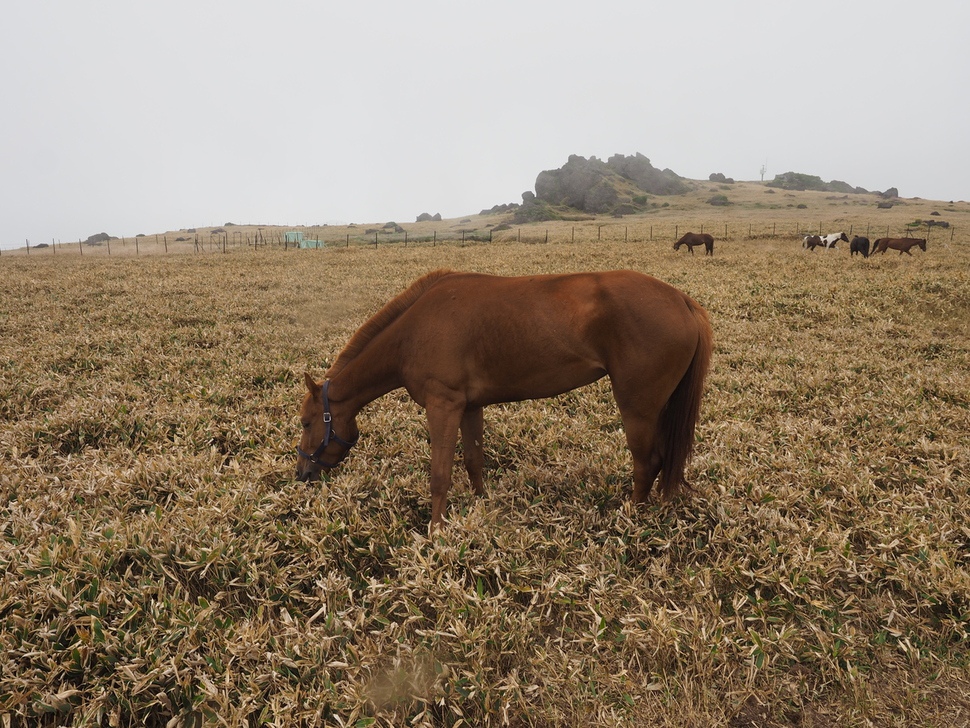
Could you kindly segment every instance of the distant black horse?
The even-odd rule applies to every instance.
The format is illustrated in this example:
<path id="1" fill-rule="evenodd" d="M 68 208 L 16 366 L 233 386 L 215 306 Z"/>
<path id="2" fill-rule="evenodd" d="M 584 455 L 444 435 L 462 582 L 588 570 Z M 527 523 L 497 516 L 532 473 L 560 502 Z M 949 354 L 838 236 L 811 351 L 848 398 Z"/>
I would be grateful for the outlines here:
<path id="1" fill-rule="evenodd" d="M 861 253 L 864 258 L 868 258 L 870 249 L 870 241 L 867 237 L 859 236 L 855 236 L 850 244 L 850 255 L 853 256 L 857 253 Z"/>

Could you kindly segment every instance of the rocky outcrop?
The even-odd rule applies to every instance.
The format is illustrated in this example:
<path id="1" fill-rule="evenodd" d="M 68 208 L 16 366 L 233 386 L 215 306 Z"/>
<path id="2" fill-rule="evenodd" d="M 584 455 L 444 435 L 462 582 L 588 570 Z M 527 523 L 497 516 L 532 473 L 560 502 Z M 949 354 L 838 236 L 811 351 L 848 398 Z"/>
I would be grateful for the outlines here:
<path id="1" fill-rule="evenodd" d="M 868 194 L 870 190 L 860 187 L 855 187 L 845 182 L 838 180 L 833 180 L 829 182 L 825 182 L 818 176 L 792 172 L 787 172 L 776 176 L 772 181 L 764 184 L 769 187 L 798 191 L 810 190 L 846 194 Z"/>
<path id="2" fill-rule="evenodd" d="M 432 215 L 426 212 L 417 216 L 416 222 L 440 222 L 442 218 L 439 212 L 434 215 Z"/>
<path id="3" fill-rule="evenodd" d="M 106 233 L 101 231 L 101 233 L 95 234 L 88 237 L 85 242 L 89 245 L 96 245 L 109 240 L 113 238 Z"/>
<path id="4" fill-rule="evenodd" d="M 632 182 L 641 190 L 649 194 L 660 195 L 668 195 L 681 194 L 687 192 L 689 188 L 680 176 L 669 169 L 659 170 L 654 167 L 648 158 L 638 152 L 635 156 L 627 157 L 620 155 L 615 155 L 609 158 L 607 166 L 622 177 Z"/>
<path id="5" fill-rule="evenodd" d="M 623 206 L 624 210 L 639 209 L 646 199 L 643 193 L 657 195 L 681 194 L 689 189 L 685 181 L 669 169 L 659 170 L 654 167 L 648 158 L 639 153 L 634 156 L 614 155 L 606 162 L 594 157 L 587 159 L 577 155 L 571 155 L 561 169 L 542 171 L 536 179 L 535 194 L 540 202 L 556 207 L 567 206 L 587 213 L 600 214 L 615 211 L 618 206 Z"/>

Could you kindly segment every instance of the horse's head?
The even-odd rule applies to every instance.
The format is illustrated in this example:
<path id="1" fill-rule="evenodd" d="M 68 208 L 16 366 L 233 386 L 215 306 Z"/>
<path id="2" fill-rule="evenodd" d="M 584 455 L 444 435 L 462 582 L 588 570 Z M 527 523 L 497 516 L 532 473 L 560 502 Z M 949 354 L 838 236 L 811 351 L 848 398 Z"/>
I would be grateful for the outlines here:
<path id="1" fill-rule="evenodd" d="M 674 250 L 678 250 L 681 245 L 682 245 L 683 241 L 678 241 L 674 243 L 673 248 Z"/>
<path id="2" fill-rule="evenodd" d="M 840 234 L 840 238 L 839 239 L 846 242 L 850 242 L 845 232 L 841 232 Z"/>
<path id="3" fill-rule="evenodd" d="M 920 249 L 925 252 L 927 243 L 926 244 L 926 239 L 918 239 L 917 245 L 921 248 Z"/>
<path id="4" fill-rule="evenodd" d="M 321 470 L 333 468 L 341 462 L 358 439 L 358 430 L 354 419 L 344 420 L 336 420 L 333 414 L 329 397 L 329 381 L 319 384 L 306 372 L 305 381 L 308 390 L 303 400 L 300 414 L 302 432 L 297 450 L 298 455 L 296 473 L 297 480 L 312 481 L 319 477 Z M 338 427 L 343 437 L 337 434 Z"/>

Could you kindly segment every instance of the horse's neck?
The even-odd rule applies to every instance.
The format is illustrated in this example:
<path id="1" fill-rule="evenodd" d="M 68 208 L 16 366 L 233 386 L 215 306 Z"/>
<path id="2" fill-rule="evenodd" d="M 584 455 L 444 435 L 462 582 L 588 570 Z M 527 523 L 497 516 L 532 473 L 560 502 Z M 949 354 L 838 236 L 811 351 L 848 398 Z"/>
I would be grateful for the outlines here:
<path id="1" fill-rule="evenodd" d="M 368 345 L 331 378 L 332 399 L 339 403 L 346 403 L 354 415 L 371 402 L 389 392 L 403 386 L 396 357 L 391 352 L 371 350 L 375 348 Z"/>

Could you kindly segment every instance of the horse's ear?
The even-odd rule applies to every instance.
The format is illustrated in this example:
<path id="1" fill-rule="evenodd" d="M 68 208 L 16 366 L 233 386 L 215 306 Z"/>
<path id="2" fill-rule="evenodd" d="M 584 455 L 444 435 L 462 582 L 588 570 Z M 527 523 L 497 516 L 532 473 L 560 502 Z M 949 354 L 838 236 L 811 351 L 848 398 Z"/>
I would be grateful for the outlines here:
<path id="1" fill-rule="evenodd" d="M 321 389 L 321 385 L 317 384 L 311 375 L 306 371 L 304 375 L 306 385 L 310 393 L 315 397 L 319 396 Z"/>

